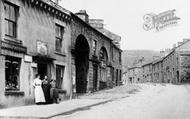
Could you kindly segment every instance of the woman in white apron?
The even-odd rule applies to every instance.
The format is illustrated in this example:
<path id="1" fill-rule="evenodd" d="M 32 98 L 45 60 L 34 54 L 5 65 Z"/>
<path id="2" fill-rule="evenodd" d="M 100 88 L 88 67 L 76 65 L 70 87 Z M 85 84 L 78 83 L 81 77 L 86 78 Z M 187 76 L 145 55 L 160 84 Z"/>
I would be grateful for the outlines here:
<path id="1" fill-rule="evenodd" d="M 42 88 L 42 81 L 40 79 L 40 75 L 38 74 L 36 74 L 36 78 L 35 78 L 33 83 L 35 95 L 35 103 L 37 104 L 41 104 L 45 103 L 45 99 L 44 94 Z"/>

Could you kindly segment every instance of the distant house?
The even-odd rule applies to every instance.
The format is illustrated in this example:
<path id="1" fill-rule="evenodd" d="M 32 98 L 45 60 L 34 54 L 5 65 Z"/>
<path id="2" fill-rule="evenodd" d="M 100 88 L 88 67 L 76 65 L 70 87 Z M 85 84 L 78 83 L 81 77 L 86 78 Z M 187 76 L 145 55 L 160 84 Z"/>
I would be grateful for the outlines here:
<path id="1" fill-rule="evenodd" d="M 128 69 L 128 79 L 130 83 L 138 83 L 142 82 L 142 67 L 140 66 L 135 66 Z"/>
<path id="2" fill-rule="evenodd" d="M 163 82 L 164 78 L 163 80 L 163 58 L 159 58 L 161 59 L 158 59 L 152 62 L 152 82 L 156 83 L 160 83 Z"/>
<path id="3" fill-rule="evenodd" d="M 148 62 L 150 63 L 143 64 L 142 67 L 142 74 L 143 82 L 151 82 L 152 80 L 152 62 Z"/>

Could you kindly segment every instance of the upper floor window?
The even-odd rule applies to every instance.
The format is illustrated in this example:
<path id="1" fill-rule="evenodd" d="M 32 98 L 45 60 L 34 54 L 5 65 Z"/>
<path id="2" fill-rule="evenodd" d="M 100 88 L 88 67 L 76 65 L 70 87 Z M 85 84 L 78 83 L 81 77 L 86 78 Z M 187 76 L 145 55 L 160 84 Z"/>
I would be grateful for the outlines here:
<path id="1" fill-rule="evenodd" d="M 56 31 L 56 38 L 55 45 L 56 51 L 61 52 L 62 46 L 63 37 L 64 27 L 61 26 L 56 24 L 55 33 Z"/>
<path id="2" fill-rule="evenodd" d="M 15 38 L 16 38 L 16 32 L 17 18 L 17 10 L 16 6 L 10 5 L 12 4 L 4 3 L 4 9 L 5 13 L 4 11 L 5 15 L 5 35 L 8 36 Z"/>
<path id="3" fill-rule="evenodd" d="M 122 60 L 121 62 L 122 59 L 121 58 L 121 53 L 119 53 L 119 62 L 121 65 Z"/>
<path id="4" fill-rule="evenodd" d="M 97 41 L 95 40 L 93 40 L 93 50 L 94 56 L 96 53 Z"/>

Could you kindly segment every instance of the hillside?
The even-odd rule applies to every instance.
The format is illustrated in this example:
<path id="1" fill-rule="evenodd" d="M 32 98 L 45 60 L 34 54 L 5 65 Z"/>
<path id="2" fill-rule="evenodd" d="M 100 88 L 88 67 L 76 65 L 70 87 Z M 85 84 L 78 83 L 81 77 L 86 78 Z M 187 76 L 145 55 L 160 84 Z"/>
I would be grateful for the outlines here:
<path id="1" fill-rule="evenodd" d="M 152 61 L 154 56 L 159 56 L 160 54 L 160 52 L 159 51 L 149 50 L 124 50 L 122 56 L 122 60 L 124 72 L 126 68 L 129 67 L 133 66 L 133 64 L 138 63 L 138 62 L 140 59 L 144 61 L 142 62 L 148 62 Z"/>

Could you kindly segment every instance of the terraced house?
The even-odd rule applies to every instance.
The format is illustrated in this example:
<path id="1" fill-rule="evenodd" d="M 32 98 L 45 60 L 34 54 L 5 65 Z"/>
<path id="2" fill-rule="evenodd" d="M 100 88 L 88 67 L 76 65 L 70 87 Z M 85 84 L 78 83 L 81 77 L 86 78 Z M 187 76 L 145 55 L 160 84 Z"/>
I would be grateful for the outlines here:
<path id="1" fill-rule="evenodd" d="M 34 94 L 32 84 L 35 74 L 40 73 L 42 78 L 46 75 L 51 79 L 56 79 L 56 87 L 61 90 L 65 90 L 66 94 L 63 96 L 66 98 L 72 97 L 73 93 L 83 93 L 90 92 L 113 86 L 118 85 L 121 80 L 121 52 L 122 52 L 116 43 L 114 37 L 110 37 L 93 27 L 88 22 L 88 15 L 86 14 L 75 14 L 58 5 L 57 3 L 50 0 L 0 0 L 0 42 L 1 46 L 0 51 L 0 74 L 1 78 L 0 85 L 0 105 L 8 106 L 21 105 L 34 102 Z M 85 16 L 86 21 L 85 22 L 81 15 Z"/>
<path id="2" fill-rule="evenodd" d="M 178 83 L 185 82 L 189 82 L 190 80 L 190 68 L 189 70 L 190 64 L 190 40 L 188 39 L 184 39 L 183 42 L 178 42 L 178 43 L 177 47 L 174 46 L 172 51 L 166 56 L 164 57 L 163 62 L 163 68 L 164 82 Z"/>

